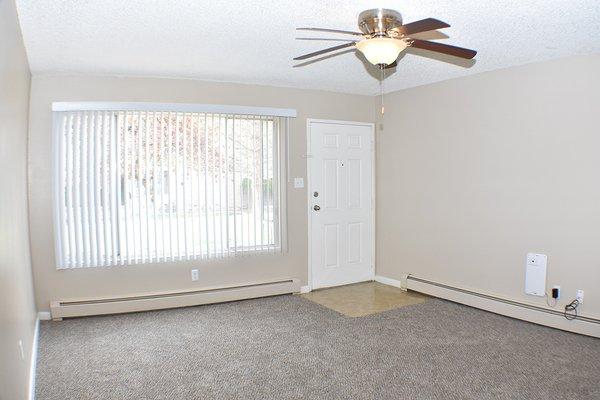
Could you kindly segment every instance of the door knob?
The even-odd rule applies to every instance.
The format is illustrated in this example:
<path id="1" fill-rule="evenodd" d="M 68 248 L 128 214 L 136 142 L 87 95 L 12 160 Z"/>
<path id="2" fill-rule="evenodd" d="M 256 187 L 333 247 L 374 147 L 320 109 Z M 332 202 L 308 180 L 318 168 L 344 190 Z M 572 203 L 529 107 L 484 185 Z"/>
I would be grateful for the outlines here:
<path id="1" fill-rule="evenodd" d="M 320 210 L 320 206 L 318 205 L 316 205 L 312 208 L 316 211 L 319 211 Z"/>

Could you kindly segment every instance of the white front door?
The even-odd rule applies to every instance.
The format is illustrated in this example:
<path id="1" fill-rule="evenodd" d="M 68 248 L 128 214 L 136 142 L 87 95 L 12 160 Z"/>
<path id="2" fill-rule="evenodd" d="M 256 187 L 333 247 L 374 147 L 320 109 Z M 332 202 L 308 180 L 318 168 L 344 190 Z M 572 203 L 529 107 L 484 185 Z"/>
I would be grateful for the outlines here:
<path id="1" fill-rule="evenodd" d="M 350 123 L 332 121 L 308 120 L 309 147 L 308 152 L 309 186 L 308 184 L 310 231 L 310 271 L 313 289 L 346 284 L 370 280 L 374 279 L 373 252 L 373 151 L 374 128 L 372 124 Z"/>

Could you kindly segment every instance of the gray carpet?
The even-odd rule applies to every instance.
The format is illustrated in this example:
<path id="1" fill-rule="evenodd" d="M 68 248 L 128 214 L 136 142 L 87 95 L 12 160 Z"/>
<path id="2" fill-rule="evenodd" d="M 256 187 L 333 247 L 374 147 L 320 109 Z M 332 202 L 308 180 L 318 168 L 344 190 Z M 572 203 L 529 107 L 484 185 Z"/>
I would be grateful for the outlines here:
<path id="1" fill-rule="evenodd" d="M 578 399 L 600 399 L 600 340 L 530 324 L 437 299 L 367 317 L 349 318 L 297 296 L 276 297 L 207 306 L 115 316 L 95 317 L 43 323 L 41 327 L 37 379 L 37 400 L 94 399 L 469 399 Z"/>

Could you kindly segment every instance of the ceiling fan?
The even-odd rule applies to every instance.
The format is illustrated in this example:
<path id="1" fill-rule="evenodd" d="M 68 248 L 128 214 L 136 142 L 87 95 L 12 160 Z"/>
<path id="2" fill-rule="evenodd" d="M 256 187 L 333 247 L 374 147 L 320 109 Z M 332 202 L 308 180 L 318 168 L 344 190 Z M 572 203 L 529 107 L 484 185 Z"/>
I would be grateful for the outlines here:
<path id="1" fill-rule="evenodd" d="M 433 18 L 428 18 L 403 25 L 401 14 L 395 10 L 378 8 L 367 10 L 360 13 L 358 19 L 358 26 L 361 32 L 322 28 L 297 28 L 297 30 L 346 34 L 355 36 L 358 40 L 352 40 L 346 43 L 296 57 L 294 60 L 306 60 L 327 53 L 352 47 L 359 50 L 369 62 L 383 69 L 396 61 L 402 51 L 409 47 L 417 48 L 445 54 L 466 59 L 472 59 L 478 52 L 468 49 L 426 40 L 415 39 L 411 36 L 419 33 L 451 27 L 449 24 Z"/>

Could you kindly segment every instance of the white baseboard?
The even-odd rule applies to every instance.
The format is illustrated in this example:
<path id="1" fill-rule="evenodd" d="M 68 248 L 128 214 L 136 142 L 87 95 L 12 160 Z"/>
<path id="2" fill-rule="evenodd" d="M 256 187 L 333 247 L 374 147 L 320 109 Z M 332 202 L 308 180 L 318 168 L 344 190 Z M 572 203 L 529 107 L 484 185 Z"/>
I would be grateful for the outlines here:
<path id="1" fill-rule="evenodd" d="M 34 400 L 35 398 L 36 366 L 37 362 L 38 344 L 39 332 L 40 320 L 38 317 L 36 321 L 33 340 L 32 347 L 30 364 L 29 381 L 29 385 L 28 400 Z"/>
<path id="2" fill-rule="evenodd" d="M 398 288 L 402 288 L 402 284 L 400 280 L 398 280 L 378 275 L 375 276 L 375 281 L 382 284 L 393 286 Z"/>
<path id="3" fill-rule="evenodd" d="M 305 285 L 307 286 L 301 286 L 300 291 L 301 294 L 307 293 L 311 292 L 311 289 L 309 285 Z"/>
<path id="4" fill-rule="evenodd" d="M 300 290 L 300 281 L 296 278 L 290 278 L 277 281 L 257 282 L 234 286 L 221 286 L 198 289 L 161 292 L 153 292 L 133 294 L 119 297 L 105 297 L 66 299 L 50 302 L 50 307 L 52 319 L 56 319 L 85 316 L 123 313 L 174 308 L 241 300 L 278 295 L 296 293 Z"/>
<path id="5" fill-rule="evenodd" d="M 560 313 L 550 313 L 558 311 L 534 304 L 529 304 L 518 300 L 506 298 L 496 295 L 453 286 L 446 284 L 414 278 L 407 280 L 407 288 L 419 292 L 426 294 L 506 316 L 538 324 L 572 332 L 596 337 L 600 337 L 600 323 L 590 322 L 580 319 L 569 321 Z"/>
<path id="6" fill-rule="evenodd" d="M 51 320 L 51 313 L 49 312 L 38 312 L 38 319 L 41 321 Z"/>

